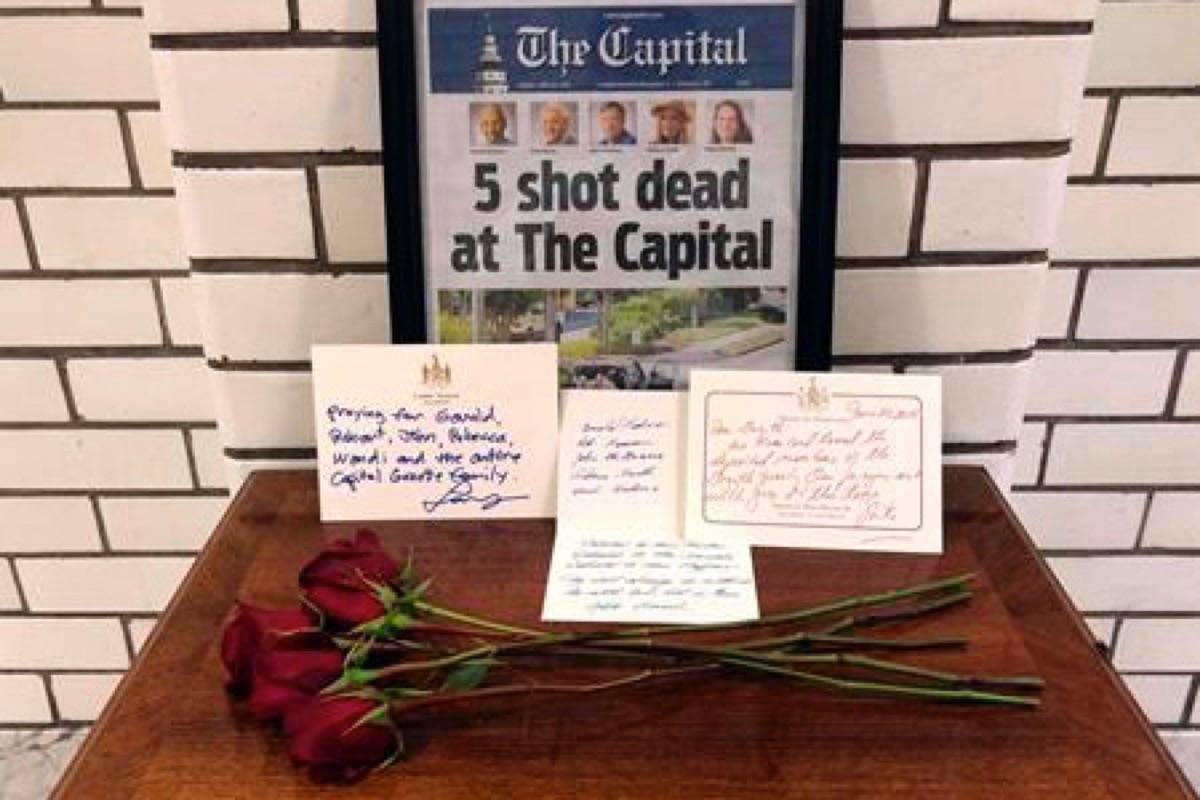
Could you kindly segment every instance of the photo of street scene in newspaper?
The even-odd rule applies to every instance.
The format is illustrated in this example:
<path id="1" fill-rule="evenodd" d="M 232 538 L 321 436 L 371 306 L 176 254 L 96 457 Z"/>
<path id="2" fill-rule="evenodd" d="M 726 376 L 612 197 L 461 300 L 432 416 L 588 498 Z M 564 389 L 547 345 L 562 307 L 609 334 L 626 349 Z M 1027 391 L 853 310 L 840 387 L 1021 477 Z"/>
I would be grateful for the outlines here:
<path id="1" fill-rule="evenodd" d="M 565 7 L 541 0 L 526 8 L 481 8 L 460 0 L 429 0 L 425 19 L 426 91 L 423 115 L 427 264 L 432 339 L 441 342 L 556 342 L 562 386 L 631 389 L 684 388 L 691 368 L 787 369 L 791 361 L 790 313 L 795 267 L 792 4 L 780 2 L 735 5 L 670 1 L 647 5 L 582 2 Z"/>

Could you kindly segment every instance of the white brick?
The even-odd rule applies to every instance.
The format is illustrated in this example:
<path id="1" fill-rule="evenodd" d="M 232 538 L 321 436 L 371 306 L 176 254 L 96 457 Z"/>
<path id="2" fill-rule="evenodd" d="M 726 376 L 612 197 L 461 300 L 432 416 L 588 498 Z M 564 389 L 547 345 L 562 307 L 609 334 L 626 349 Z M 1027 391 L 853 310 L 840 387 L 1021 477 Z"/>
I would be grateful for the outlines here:
<path id="1" fill-rule="evenodd" d="M 314 416 L 311 373 L 305 372 L 230 372 L 214 372 L 214 388 L 218 413 L 226 446 L 234 448 L 315 447 Z"/>
<path id="2" fill-rule="evenodd" d="M 145 0 L 145 10 L 148 26 L 153 33 L 235 32 L 248 31 L 287 31 L 289 24 L 287 4 L 284 0 L 207 0 L 203 3 L 197 3 L 192 0 Z"/>
<path id="3" fill-rule="evenodd" d="M 10 563 L 7 559 L 0 559 L 0 611 L 17 610 L 21 608 L 20 598 L 15 579 Z"/>
<path id="4" fill-rule="evenodd" d="M 61 383 L 54 363 L 50 361 L 26 360 L 0 360 L 0 386 L 7 387 L 6 391 L 0 393 L 0 421 L 66 421 L 69 416 Z"/>
<path id="5" fill-rule="evenodd" d="M 1144 547 L 1187 548 L 1200 549 L 1200 493 L 1172 492 L 1159 491 L 1152 497 L 1143 544 Z"/>
<path id="6" fill-rule="evenodd" d="M 1070 493 L 1023 491 L 1013 493 L 1010 500 L 1037 546 L 1043 549 L 1109 549 L 1132 548 L 1135 544 L 1145 504 L 1145 495 L 1141 493 Z"/>
<path id="7" fill-rule="evenodd" d="M 1084 297 L 1078 329 L 1079 338 L 1108 339 L 1200 339 L 1200 269 L 1130 269 L 1102 270 L 1091 272 Z"/>
<path id="8" fill-rule="evenodd" d="M 1081 104 L 1076 130 L 1072 141 L 1069 168 L 1070 175 L 1091 175 L 1097 166 L 1098 153 L 1107 113 L 1109 99 L 1100 97 L 1084 97 Z"/>
<path id="9" fill-rule="evenodd" d="M 181 270 L 187 267 L 181 247 L 175 198 L 156 197 L 33 197 L 26 201 L 42 268 L 50 269 L 136 269 Z"/>
<path id="10" fill-rule="evenodd" d="M 140 280 L 83 281 L 6 281 L 0 296 L 0 346 L 61 346 L 160 345 L 162 337 L 150 283 Z"/>
<path id="11" fill-rule="evenodd" d="M 1084 621 L 1095 638 L 1099 641 L 1111 647 L 1113 633 L 1115 628 L 1115 618 L 1109 617 L 1086 617 Z"/>
<path id="12" fill-rule="evenodd" d="M 207 366 L 202 358 L 158 358 L 126 359 L 90 358 L 69 360 L 68 365 L 69 378 L 80 415 L 86 420 L 213 420 L 213 406 Z"/>
<path id="13" fill-rule="evenodd" d="M 192 558 L 174 557 L 107 557 L 102 559 L 90 558 L 56 559 L 18 559 L 17 569 L 31 609 L 36 612 L 73 612 L 101 610 L 119 612 L 157 612 L 164 608 L 192 563 Z"/>
<path id="14" fill-rule="evenodd" d="M 1012 364 L 951 365 L 909 368 L 905 372 L 913 374 L 935 374 L 941 376 L 943 417 L 942 428 L 943 442 L 996 442 L 1016 439 L 1021 424 L 1029 370 L 1029 362 Z"/>
<path id="15" fill-rule="evenodd" d="M 228 505 L 228 497 L 173 497 L 169 498 L 102 498 L 100 504 L 110 544 L 114 550 L 197 551 L 203 547 Z"/>
<path id="16" fill-rule="evenodd" d="M 86 498 L 39 497 L 35 498 L 0 498 L 0 552 L 16 553 L 23 552 L 67 552 L 100 550 L 101 544 L 94 514 Z"/>
<path id="17" fill-rule="evenodd" d="M 0 617 L 0 669 L 8 670 L 27 669 L 121 669 L 127 666 L 128 658 L 120 621 L 116 619 L 74 618 Z M 100 559 L 91 563 L 103 563 Z"/>
<path id="18" fill-rule="evenodd" d="M 5 98 L 10 101 L 150 101 L 157 99 L 143 20 L 136 17 L 51 17 L 8 17 L 0 21 L 0 70 Z"/>
<path id="19" fill-rule="evenodd" d="M 1106 173 L 1110 175 L 1195 175 L 1200 174 L 1200 109 L 1200 97 L 1127 97 L 1122 99 L 1114 130 Z"/>
<path id="20" fill-rule="evenodd" d="M 299 7 L 301 28 L 307 30 L 376 31 L 375 3 L 370 0 L 299 0 Z"/>
<path id="21" fill-rule="evenodd" d="M 1088 611 L 1154 611 L 1159 612 L 1200 611 L 1200 583 L 1195 579 L 1200 572 L 1200 557 L 1152 556 L 1122 556 L 1057 557 L 1046 560 L 1077 606 Z"/>
<path id="22" fill-rule="evenodd" d="M 155 54 L 174 148 L 181 150 L 211 151 L 380 149 L 380 133 L 377 64 L 375 50 L 339 48 L 321 49 L 292 48 L 212 51 L 161 51 Z"/>
<path id="23" fill-rule="evenodd" d="M 184 243 L 191 258 L 312 258 L 315 254 L 312 217 L 304 172 L 299 170 L 180 170 L 175 174 L 180 201 L 186 210 L 183 219 Z"/>
<path id="24" fill-rule="evenodd" d="M 1026 414 L 1065 415 L 1092 415 L 1157 414 L 1163 412 L 1176 357 L 1175 351 L 1075 351 L 1041 350 L 1035 353 L 1031 385 L 1026 410 Z"/>
<path id="25" fill-rule="evenodd" d="M 1054 246 L 1054 256 L 1060 259 L 1192 258 L 1200 251 L 1200 226 L 1195 225 L 1195 209 L 1200 206 L 1200 184 L 1160 184 L 1151 186 L 1131 184 L 1127 185 L 1068 185 L 1058 236 Z"/>
<path id="26" fill-rule="evenodd" d="M 1123 623 L 1115 656 L 1115 666 L 1122 671 L 1180 671 L 1194 670 L 1196 664 L 1200 662 L 1200 618 L 1181 619 L 1128 619 Z"/>
<path id="27" fill-rule="evenodd" d="M 385 208 L 382 169 L 378 167 L 331 167 L 318 170 L 319 188 L 323 220 L 330 260 L 336 262 L 386 262 L 386 231 L 384 213 Z"/>
<path id="28" fill-rule="evenodd" d="M 206 347 L 210 358 L 225 357 L 237 360 L 309 360 L 312 343 L 384 343 L 390 340 L 386 276 L 380 275 L 344 275 L 339 277 L 294 275 L 248 275 L 238 276 L 209 274 L 192 276 L 200 292 L 200 307 L 207 338 Z"/>
<path id="29" fill-rule="evenodd" d="M 193 283 L 190 278 L 161 279 L 160 283 L 170 339 L 176 345 L 199 345 L 202 341 L 203 335 Z"/>
<path id="30" fill-rule="evenodd" d="M 1190 351 L 1187 355 L 1178 395 L 1176 400 L 1177 404 L 1176 413 L 1180 415 L 1200 415 L 1200 351 Z"/>
<path id="31" fill-rule="evenodd" d="M 1018 444 L 1013 483 L 1017 485 L 1028 485 L 1033 484 L 1037 481 L 1042 457 L 1046 443 L 1047 427 L 1044 423 L 1029 424 L 1022 425 L 1018 438 Z"/>
<path id="32" fill-rule="evenodd" d="M 200 485 L 207 488 L 224 488 L 228 486 L 229 479 L 220 438 L 217 429 L 195 429 L 191 431 L 192 451 L 195 459 Z"/>
<path id="33" fill-rule="evenodd" d="M 131 182 L 116 112 L 105 110 L 20 110 L 16 111 L 0 111 L 0 139 L 4 144 L 0 154 L 0 184 L 10 187 L 128 187 Z"/>
<path id="34" fill-rule="evenodd" d="M 1045 285 L 1037 326 L 1037 337 L 1046 339 L 1063 338 L 1068 334 L 1071 314 L 1074 304 L 1079 274 L 1078 270 L 1069 269 L 1051 268 L 1046 272 Z"/>
<path id="35" fill-rule="evenodd" d="M 1088 41 L 1084 36 L 1042 37 L 937 38 L 914 40 L 846 40 L 841 141 L 851 144 L 981 142 L 1064 139 L 1070 136 L 1086 64 Z"/>
<path id="36" fill-rule="evenodd" d="M 877 28 L 932 27 L 938 23 L 940 0 L 845 0 L 844 23 L 846 28 Z"/>
<path id="37" fill-rule="evenodd" d="M 173 188 L 173 179 L 171 164 L 171 154 L 163 126 L 160 112 L 154 111 L 130 112 L 128 116 L 139 172 L 143 185 L 148 188 Z"/>
<path id="38" fill-rule="evenodd" d="M 1156 424 L 1060 424 L 1056 429 L 1047 469 L 1047 483 L 1094 484 L 1155 484 L 1200 483 L 1200 425 L 1164 423 Z"/>
<path id="39" fill-rule="evenodd" d="M 0 8 L 36 8 L 38 9 L 55 8 L 86 7 L 91 5 L 91 0 L 0 0 Z"/>
<path id="40" fill-rule="evenodd" d="M 1177 86 L 1188 87 L 1200 84 L 1200 59 L 1195 58 L 1195 42 L 1200 40 L 1200 5 L 1189 2 L 1132 2 L 1126 3 L 1104 2 L 1098 8 L 1093 37 L 1094 45 L 1087 81 L 1089 87 Z"/>
<path id="41" fill-rule="evenodd" d="M 1180 723 L 1182 716 L 1185 702 L 1192 680 L 1191 675 L 1153 675 L 1134 674 L 1121 676 L 1150 722 L 1156 724 Z"/>
<path id="42" fill-rule="evenodd" d="M 0 271 L 29 269 L 30 265 L 27 248 L 14 201 L 10 199 L 0 199 Z"/>
<path id="43" fill-rule="evenodd" d="M 952 0 L 950 8 L 950 20 L 955 21 L 1087 21 L 1092 20 L 1098 0 L 1054 0 L 1050 2 L 1043 0 Z"/>
<path id="44" fill-rule="evenodd" d="M 71 674 L 51 676 L 51 687 L 62 719 L 72 721 L 94 721 L 98 717 L 122 678 L 119 674 Z"/>
<path id="45" fill-rule="evenodd" d="M 1000 453 L 956 454 L 943 456 L 943 464 L 950 465 L 956 464 L 981 466 L 985 468 L 993 481 L 1002 492 L 1007 492 L 1013 481 L 1015 458 L 1012 452 Z"/>
<path id="46" fill-rule="evenodd" d="M 0 675 L 0 723 L 36 723 L 52 721 L 52 716 L 43 680 L 38 675 Z"/>
<path id="47" fill-rule="evenodd" d="M 921 249 L 933 251 L 972 250 L 1031 250 L 1048 248 L 1053 241 L 1068 159 L 1064 157 L 1051 159 L 1007 159 L 960 161 L 936 161 L 932 164 Z"/>
<path id="48" fill-rule="evenodd" d="M 1165 744 L 1191 784 L 1195 786 L 1200 786 L 1200 732 L 1194 731 L 1164 731 L 1160 734 Z"/>
<path id="49" fill-rule="evenodd" d="M 836 248 L 839 256 L 894 256 L 907 254 L 912 215 L 916 177 L 915 162 L 908 159 L 850 160 L 840 162 Z"/>
<path id="50" fill-rule="evenodd" d="M 178 488 L 190 487 L 191 483 L 181 437 L 178 431 L 148 430 L 0 430 L 0 484 L 7 488 L 38 489 Z"/>
<path id="51" fill-rule="evenodd" d="M 1032 343 L 1045 268 L 1043 264 L 851 270 L 839 271 L 835 289 L 834 332 L 834 353 L 847 354 L 1008 350 L 1028 346 Z"/>
<path id="52" fill-rule="evenodd" d="M 129 627 L 130 636 L 134 649 L 135 653 L 140 653 L 145 643 L 157 624 L 157 618 L 144 619 L 143 618 L 129 620 Z"/>

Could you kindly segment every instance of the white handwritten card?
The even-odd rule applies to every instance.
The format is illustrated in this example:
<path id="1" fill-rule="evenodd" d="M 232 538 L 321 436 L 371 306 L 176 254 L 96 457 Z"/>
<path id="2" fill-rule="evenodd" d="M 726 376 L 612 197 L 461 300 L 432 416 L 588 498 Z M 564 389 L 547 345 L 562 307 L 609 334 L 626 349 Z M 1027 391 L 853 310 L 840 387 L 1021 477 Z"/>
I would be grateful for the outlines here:
<path id="1" fill-rule="evenodd" d="M 561 394 L 560 456 L 558 472 L 557 534 L 562 535 L 605 534 L 618 529 L 653 531 L 666 538 L 682 538 L 683 504 L 683 453 L 685 432 L 686 394 L 671 392 L 626 392 L 567 390 Z"/>
<path id="2" fill-rule="evenodd" d="M 557 407 L 557 353 L 554 344 L 496 345 L 334 345 L 313 347 L 314 397 L 322 520 L 430 519 L 443 518 L 524 518 L 553 516 Z"/>
<path id="3" fill-rule="evenodd" d="M 685 529 L 687 537 L 739 539 L 753 545 L 931 553 L 941 552 L 941 380 L 936 376 L 710 371 L 691 372 Z"/>
<path id="4" fill-rule="evenodd" d="M 563 413 L 560 434 L 557 532 L 543 610 L 544 620 L 652 623 L 697 623 L 747 620 L 759 616 L 749 546 L 737 541 L 685 542 L 682 537 L 686 394 L 669 392 L 565 391 L 562 396 Z"/>

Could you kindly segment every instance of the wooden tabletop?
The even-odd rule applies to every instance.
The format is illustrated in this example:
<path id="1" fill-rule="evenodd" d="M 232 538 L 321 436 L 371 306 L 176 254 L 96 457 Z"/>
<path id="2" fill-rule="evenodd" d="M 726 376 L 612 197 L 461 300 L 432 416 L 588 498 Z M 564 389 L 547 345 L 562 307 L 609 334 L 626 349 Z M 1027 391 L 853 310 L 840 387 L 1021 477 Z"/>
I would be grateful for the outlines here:
<path id="1" fill-rule="evenodd" d="M 1011 510 L 981 468 L 951 467 L 945 473 L 946 554 L 938 557 L 757 549 L 754 554 L 761 609 L 766 613 L 839 596 L 891 588 L 977 570 L 976 596 L 969 605 L 917 623 L 922 635 L 965 634 L 973 642 L 967 650 L 908 659 L 965 673 L 1038 673 L 1048 684 L 1039 710 L 952 706 L 829 695 L 782 682 L 719 674 L 571 699 L 515 699 L 503 710 L 435 722 L 407 733 L 409 759 L 350 788 L 316 785 L 289 764 L 281 736 L 237 717 L 223 694 L 218 649 L 220 625 L 235 599 L 282 607 L 294 605 L 297 569 L 326 542 L 359 526 L 319 523 L 314 472 L 258 472 L 248 480 L 54 793 L 56 798 L 197 798 L 415 797 L 420 798 L 656 798 L 1051 798 L 1065 800 L 1196 797 L 1034 550 Z M 553 521 L 376 523 L 388 550 L 402 558 L 411 547 L 422 572 L 436 577 L 434 596 L 451 605 L 522 623 L 537 622 L 551 550 Z"/>

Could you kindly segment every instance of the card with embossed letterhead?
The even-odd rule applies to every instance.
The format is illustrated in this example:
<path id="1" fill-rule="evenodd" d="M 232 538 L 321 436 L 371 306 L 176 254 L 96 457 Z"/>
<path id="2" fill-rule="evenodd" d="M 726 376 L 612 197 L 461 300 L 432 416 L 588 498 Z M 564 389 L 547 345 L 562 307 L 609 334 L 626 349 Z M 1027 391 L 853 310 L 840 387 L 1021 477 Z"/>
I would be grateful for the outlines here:
<path id="1" fill-rule="evenodd" d="M 739 621 L 758 617 L 758 607 L 749 545 L 734 541 L 685 541 L 682 536 L 682 512 L 686 395 L 662 392 L 566 391 L 562 396 L 556 537 L 543 608 L 544 620 L 649 623 L 697 623 Z"/>
<path id="2" fill-rule="evenodd" d="M 314 394 L 321 516 L 324 521 L 357 520 L 465 518 L 528 518 L 553 516 L 558 394 L 556 346 L 552 344 L 488 345 L 330 345 L 313 347 Z"/>
<path id="3" fill-rule="evenodd" d="M 941 483 L 941 390 L 938 376 L 761 372 L 693 371 L 690 377 L 686 519 L 686 536 L 739 538 L 752 545 L 893 552 L 938 553 L 942 546 Z"/>

